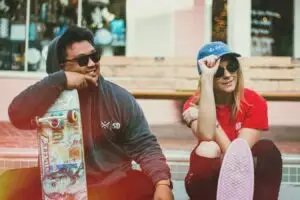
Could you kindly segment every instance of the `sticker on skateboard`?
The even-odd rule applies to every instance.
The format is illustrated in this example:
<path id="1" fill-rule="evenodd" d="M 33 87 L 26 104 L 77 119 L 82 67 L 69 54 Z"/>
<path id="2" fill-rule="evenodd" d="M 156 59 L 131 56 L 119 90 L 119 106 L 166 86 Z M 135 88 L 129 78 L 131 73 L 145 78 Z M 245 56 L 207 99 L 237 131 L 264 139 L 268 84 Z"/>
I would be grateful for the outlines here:
<path id="1" fill-rule="evenodd" d="M 218 182 L 217 195 L 217 200 L 253 200 L 254 186 L 254 167 L 252 154 L 248 144 L 245 140 L 241 139 L 235 139 L 231 144 L 226 152 L 223 160 Z"/>
<path id="2" fill-rule="evenodd" d="M 87 200 L 87 191 L 83 144 L 81 118 L 79 104 L 79 98 L 76 90 L 69 90 L 61 93 L 61 94 L 54 104 L 50 107 L 45 115 L 40 118 L 36 117 L 36 122 L 38 126 L 39 144 L 39 159 L 40 163 L 43 200 L 56 200 L 58 199 Z"/>

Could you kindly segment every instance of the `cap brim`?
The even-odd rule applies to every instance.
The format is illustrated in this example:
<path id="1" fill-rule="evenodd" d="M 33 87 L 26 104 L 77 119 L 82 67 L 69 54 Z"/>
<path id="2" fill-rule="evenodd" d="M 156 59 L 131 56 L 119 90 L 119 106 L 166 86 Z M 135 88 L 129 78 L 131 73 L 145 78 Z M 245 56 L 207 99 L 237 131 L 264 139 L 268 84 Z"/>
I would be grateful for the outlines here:
<path id="1" fill-rule="evenodd" d="M 241 57 L 241 55 L 233 52 L 229 52 L 229 54 L 227 51 L 226 53 L 220 54 L 219 57 L 221 57 L 227 55 L 231 55 L 235 57 Z"/>
<path id="2" fill-rule="evenodd" d="M 236 57 L 241 57 L 241 55 L 233 52 L 227 52 L 223 53 L 217 56 L 219 57 L 217 58 L 221 58 L 222 56 L 229 55 Z M 201 76 L 201 74 L 202 73 L 200 68 L 197 62 L 197 66 L 198 72 Z"/>

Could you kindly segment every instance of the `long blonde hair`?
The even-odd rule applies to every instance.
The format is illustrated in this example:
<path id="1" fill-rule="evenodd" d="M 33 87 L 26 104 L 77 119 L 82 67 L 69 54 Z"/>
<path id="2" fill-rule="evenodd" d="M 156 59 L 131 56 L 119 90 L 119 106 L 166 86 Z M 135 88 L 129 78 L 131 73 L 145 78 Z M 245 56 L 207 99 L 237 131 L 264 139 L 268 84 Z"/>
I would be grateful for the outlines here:
<path id="1" fill-rule="evenodd" d="M 239 66 L 238 70 L 237 71 L 237 82 L 235 90 L 233 92 L 233 102 L 231 108 L 231 120 L 233 120 L 237 117 L 238 113 L 241 109 L 241 102 L 245 101 L 244 100 L 244 78 L 240 63 L 238 59 L 236 58 L 234 58 Z M 201 79 L 199 79 L 197 93 L 198 98 L 195 98 L 195 104 L 199 104 L 199 102 L 201 91 L 200 92 L 201 84 Z"/>

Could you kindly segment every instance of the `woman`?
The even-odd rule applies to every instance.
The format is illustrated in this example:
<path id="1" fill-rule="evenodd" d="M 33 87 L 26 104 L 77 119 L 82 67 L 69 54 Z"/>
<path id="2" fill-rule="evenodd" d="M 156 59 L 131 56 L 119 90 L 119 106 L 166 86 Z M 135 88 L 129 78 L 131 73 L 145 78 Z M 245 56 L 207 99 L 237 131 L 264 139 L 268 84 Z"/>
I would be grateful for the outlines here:
<path id="1" fill-rule="evenodd" d="M 265 100 L 255 92 L 244 87 L 244 82 L 241 68 L 238 59 L 240 55 L 230 51 L 227 45 L 221 42 L 212 42 L 200 49 L 197 59 L 197 64 L 198 70 L 201 75 L 198 91 L 184 103 L 183 119 L 190 128 L 198 140 L 198 144 L 191 153 L 190 162 L 190 168 L 185 180 L 186 190 L 191 200 L 211 200 L 216 199 L 216 195 L 219 172 L 222 164 L 222 157 L 233 140 L 237 138 L 243 138 L 248 142 L 255 160 L 255 179 L 254 200 L 277 200 L 280 187 L 282 171 L 282 162 L 280 152 L 271 140 L 261 140 L 261 131 L 268 130 L 268 119 L 267 104 Z"/>

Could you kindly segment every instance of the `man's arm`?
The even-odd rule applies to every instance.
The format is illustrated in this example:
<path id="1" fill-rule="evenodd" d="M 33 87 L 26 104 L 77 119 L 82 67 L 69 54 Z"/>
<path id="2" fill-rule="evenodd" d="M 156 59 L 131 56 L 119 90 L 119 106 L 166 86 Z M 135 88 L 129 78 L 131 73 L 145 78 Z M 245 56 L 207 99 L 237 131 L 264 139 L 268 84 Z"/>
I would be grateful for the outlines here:
<path id="1" fill-rule="evenodd" d="M 166 163 L 166 159 L 162 152 L 160 145 L 158 143 L 157 139 L 151 132 L 147 121 L 142 110 L 134 98 L 132 97 L 129 103 L 125 104 L 126 108 L 125 107 L 128 123 L 126 129 L 124 130 L 126 135 L 125 140 L 124 149 L 129 156 L 139 164 L 145 173 L 147 175 L 151 178 L 154 185 L 162 180 L 168 180 L 171 178 L 170 169 Z"/>
<path id="2" fill-rule="evenodd" d="M 8 110 L 8 114 L 11 122 L 14 126 L 20 129 L 32 129 L 37 128 L 32 124 L 32 120 L 37 116 L 42 116 L 47 110 L 55 101 L 66 86 L 66 77 L 64 71 L 60 71 L 46 77 L 40 81 L 29 87 L 25 90 L 15 97 L 9 106 Z"/>

